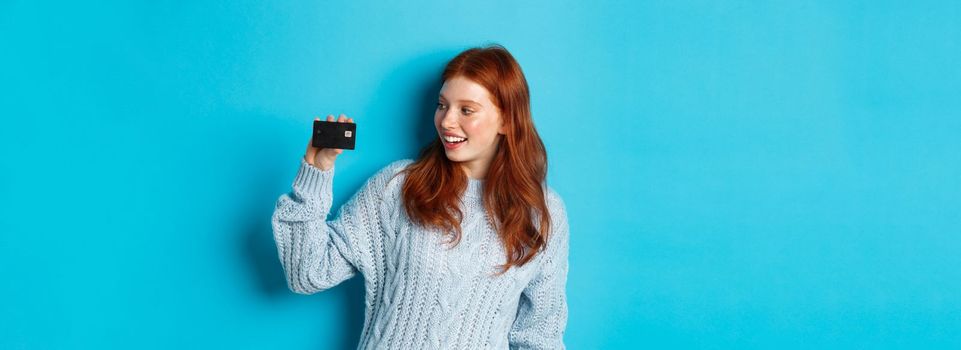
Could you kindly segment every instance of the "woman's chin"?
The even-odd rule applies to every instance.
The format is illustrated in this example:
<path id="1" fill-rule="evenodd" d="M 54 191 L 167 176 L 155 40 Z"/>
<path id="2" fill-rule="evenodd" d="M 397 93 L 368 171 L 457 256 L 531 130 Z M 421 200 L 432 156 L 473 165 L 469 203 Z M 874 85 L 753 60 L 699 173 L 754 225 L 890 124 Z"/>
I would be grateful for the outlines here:
<path id="1" fill-rule="evenodd" d="M 460 155 L 455 151 L 451 151 L 447 150 L 446 152 L 445 150 L 445 154 L 448 159 L 449 160 L 453 162 L 462 162 L 464 158 L 464 157 Z"/>

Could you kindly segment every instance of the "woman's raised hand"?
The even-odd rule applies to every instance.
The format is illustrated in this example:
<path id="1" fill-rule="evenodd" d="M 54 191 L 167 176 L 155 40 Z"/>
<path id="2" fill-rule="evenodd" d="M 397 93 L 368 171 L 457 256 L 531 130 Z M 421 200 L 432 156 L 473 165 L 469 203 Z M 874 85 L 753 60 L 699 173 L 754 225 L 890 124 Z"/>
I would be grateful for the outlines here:
<path id="1" fill-rule="evenodd" d="M 311 132 L 311 137 L 308 143 L 306 152 L 304 158 L 306 162 L 320 169 L 325 171 L 332 168 L 336 159 L 343 151 L 342 149 L 330 148 L 323 148 L 313 147 L 313 132 Z M 341 113 L 336 122 L 341 122 L 354 123 L 353 119 Z M 328 115 L 326 120 L 330 122 L 334 121 L 334 115 Z M 315 118 L 315 120 L 320 120 L 320 118 Z"/>

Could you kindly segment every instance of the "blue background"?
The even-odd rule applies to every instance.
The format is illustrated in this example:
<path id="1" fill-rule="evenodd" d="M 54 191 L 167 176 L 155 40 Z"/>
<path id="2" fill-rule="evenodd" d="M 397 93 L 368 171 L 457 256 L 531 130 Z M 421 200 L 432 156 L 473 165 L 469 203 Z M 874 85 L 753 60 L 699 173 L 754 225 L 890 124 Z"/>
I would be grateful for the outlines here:
<path id="1" fill-rule="evenodd" d="M 268 224 L 276 198 L 289 189 L 316 115 L 347 113 L 360 125 L 357 149 L 340 156 L 334 192 L 337 208 L 372 174 L 392 160 L 411 157 L 433 136 L 431 114 L 442 65 L 466 47 L 498 41 L 514 53 L 530 82 L 535 123 L 549 150 L 549 182 L 567 202 L 572 235 L 568 291 L 570 318 L 565 342 L 573 349 L 692 348 L 961 348 L 961 3 L 949 1 L 608 2 L 604 4 L 492 1 L 467 3 L 338 1 L 324 4 L 302 1 L 62 2 L 0 0 L 0 231 L 0 348 L 204 348 L 349 349 L 355 346 L 363 321 L 363 282 L 358 277 L 324 293 L 301 297 L 287 290 Z"/>

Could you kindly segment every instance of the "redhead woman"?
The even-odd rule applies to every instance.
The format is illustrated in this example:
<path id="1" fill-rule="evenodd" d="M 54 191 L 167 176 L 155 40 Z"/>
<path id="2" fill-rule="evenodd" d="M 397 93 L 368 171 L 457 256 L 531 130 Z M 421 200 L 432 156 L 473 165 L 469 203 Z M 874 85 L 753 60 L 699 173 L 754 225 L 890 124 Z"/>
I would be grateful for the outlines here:
<path id="1" fill-rule="evenodd" d="M 546 184 L 547 154 L 532 121 L 528 86 L 518 63 L 501 45 L 467 49 L 449 62 L 444 71 L 433 121 L 438 136 L 421 150 L 416 159 L 398 159 L 379 170 L 340 208 L 336 219 L 326 221 L 331 208 L 335 160 L 342 150 L 307 147 L 290 192 L 279 197 L 272 219 L 273 234 L 289 288 L 296 293 L 311 294 L 329 289 L 360 273 L 366 284 L 365 320 L 358 349 L 562 349 L 568 313 L 565 289 L 568 269 L 569 233 L 564 201 Z M 353 123 L 353 119 L 341 114 L 337 122 Z"/>

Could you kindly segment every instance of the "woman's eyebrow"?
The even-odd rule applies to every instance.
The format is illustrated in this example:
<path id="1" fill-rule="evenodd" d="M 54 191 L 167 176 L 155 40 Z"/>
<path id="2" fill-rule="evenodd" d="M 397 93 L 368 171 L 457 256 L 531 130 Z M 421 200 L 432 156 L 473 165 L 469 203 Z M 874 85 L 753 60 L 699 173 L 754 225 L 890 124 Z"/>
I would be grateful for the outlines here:
<path id="1" fill-rule="evenodd" d="M 462 100 L 457 100 L 457 102 L 463 102 L 470 103 L 478 105 L 480 105 L 480 103 L 472 100 L 466 99 L 460 99 Z M 440 94 L 439 97 L 445 100 L 450 100 L 443 95 L 443 94 Z"/>

